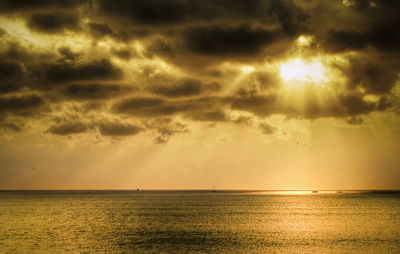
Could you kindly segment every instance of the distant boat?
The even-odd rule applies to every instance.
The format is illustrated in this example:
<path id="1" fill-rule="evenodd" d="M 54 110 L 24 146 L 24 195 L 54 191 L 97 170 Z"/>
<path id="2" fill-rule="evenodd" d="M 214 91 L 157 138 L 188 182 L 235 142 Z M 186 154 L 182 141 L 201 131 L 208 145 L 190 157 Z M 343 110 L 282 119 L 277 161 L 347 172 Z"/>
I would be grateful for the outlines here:
<path id="1" fill-rule="evenodd" d="M 139 188 L 137 188 L 137 191 L 139 191 Z"/>
<path id="2" fill-rule="evenodd" d="M 342 191 L 337 191 L 337 193 L 341 194 L 342 193 L 344 192 Z"/>
<path id="3" fill-rule="evenodd" d="M 313 190 L 312 193 L 318 193 L 318 190 Z"/>

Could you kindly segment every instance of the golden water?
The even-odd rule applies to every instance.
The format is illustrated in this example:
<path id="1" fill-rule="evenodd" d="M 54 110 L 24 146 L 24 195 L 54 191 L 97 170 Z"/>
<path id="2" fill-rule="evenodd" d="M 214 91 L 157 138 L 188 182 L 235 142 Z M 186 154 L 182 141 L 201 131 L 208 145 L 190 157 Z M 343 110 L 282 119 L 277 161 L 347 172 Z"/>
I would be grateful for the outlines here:
<path id="1" fill-rule="evenodd" d="M 267 253 L 275 252 L 286 253 L 324 253 L 328 252 L 343 253 L 400 253 L 400 193 L 321 193 L 313 194 L 309 191 L 301 192 L 237 192 L 183 191 L 0 191 L 0 253 L 53 253 L 74 252 L 97 253 L 101 252 L 116 253 Z"/>

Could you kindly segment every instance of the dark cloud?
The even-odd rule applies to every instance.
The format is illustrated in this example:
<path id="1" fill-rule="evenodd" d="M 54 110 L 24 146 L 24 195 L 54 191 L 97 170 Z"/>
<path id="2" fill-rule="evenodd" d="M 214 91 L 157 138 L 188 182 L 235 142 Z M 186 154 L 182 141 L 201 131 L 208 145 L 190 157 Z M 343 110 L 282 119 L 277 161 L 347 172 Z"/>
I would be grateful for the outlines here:
<path id="1" fill-rule="evenodd" d="M 159 119 L 151 120 L 145 123 L 146 128 L 155 130 L 157 132 L 157 136 L 154 139 L 155 143 L 162 144 L 167 143 L 168 141 L 173 135 L 187 132 L 188 130 L 186 125 L 179 122 L 173 121 L 172 119 L 168 118 L 161 118 Z"/>
<path id="2" fill-rule="evenodd" d="M 41 32 L 48 33 L 64 32 L 66 29 L 71 30 L 79 30 L 79 19 L 76 15 L 69 14 L 62 12 L 57 12 L 59 13 L 37 14 L 32 15 L 28 22 L 28 26 L 33 29 Z"/>
<path id="3" fill-rule="evenodd" d="M 154 94 L 161 95 L 168 97 L 184 97 L 198 95 L 202 93 L 203 89 L 201 81 L 197 80 L 189 79 L 184 80 L 178 81 L 178 84 L 170 85 L 154 85 L 150 87 L 150 89 Z"/>
<path id="4" fill-rule="evenodd" d="M 247 55 L 256 54 L 263 44 L 268 45 L 275 37 L 275 33 L 265 28 L 275 28 L 282 31 L 286 35 L 293 36 L 300 31 L 307 16 L 303 10 L 290 1 L 254 0 L 243 1 L 237 0 L 221 0 L 217 1 L 209 0 L 152 0 L 148 1 L 132 0 L 101 0 L 97 2 L 99 13 L 95 16 L 106 17 L 112 27 L 99 21 L 88 24 L 92 33 L 95 37 L 107 36 L 125 41 L 136 38 L 152 35 L 161 35 L 170 38 L 180 37 L 181 31 L 185 31 L 183 37 L 190 50 L 202 54 L 217 55 L 220 51 L 222 55 L 233 52 L 237 55 Z M 160 54 L 166 54 L 175 55 L 171 45 L 161 43 L 152 46 L 150 51 Z M 224 54 L 223 42 L 229 47 Z M 207 43 L 219 43 L 213 47 Z M 181 46 L 179 45 L 177 51 L 181 51 Z M 259 28 L 252 27 L 255 23 Z M 194 36 L 193 40 L 189 38 Z"/>
<path id="5" fill-rule="evenodd" d="M 134 89 L 131 87 L 126 85 L 112 84 L 73 84 L 68 86 L 63 90 L 63 94 L 68 97 L 72 99 L 83 100 L 91 100 L 108 99 L 117 96 L 125 94 L 132 91 Z"/>
<path id="6" fill-rule="evenodd" d="M 74 61 L 79 58 L 82 54 L 82 53 L 72 51 L 69 47 L 61 47 L 57 50 L 62 56 L 64 61 L 65 60 L 69 60 Z"/>
<path id="7" fill-rule="evenodd" d="M 22 114 L 31 112 L 43 106 L 45 103 L 44 99 L 36 95 L 28 95 L 24 96 L 18 96 L 0 97 L 0 112 L 7 112 L 18 113 Z"/>
<path id="8" fill-rule="evenodd" d="M 374 103 L 370 103 L 364 100 L 361 96 L 353 95 L 342 95 L 338 98 L 339 103 L 342 108 L 342 110 L 338 109 L 333 111 L 333 112 L 337 111 L 338 115 L 342 114 L 345 115 L 352 115 L 367 114 L 374 110 L 377 106 L 378 105 Z"/>
<path id="9" fill-rule="evenodd" d="M 249 112 L 261 117 L 263 117 L 275 114 L 282 114 L 291 117 L 312 119 L 324 117 L 342 117 L 355 116 L 364 114 L 368 114 L 374 111 L 382 111 L 390 108 L 391 103 L 383 97 L 378 102 L 369 102 L 364 99 L 362 94 L 336 94 L 335 97 L 324 99 L 323 104 L 318 100 L 318 96 L 313 88 L 310 88 L 305 94 L 303 100 L 303 107 L 296 107 L 290 104 L 280 102 L 275 95 L 246 94 L 241 96 L 235 96 L 231 98 L 231 109 Z"/>
<path id="10" fill-rule="evenodd" d="M 168 139 L 166 138 L 161 137 L 163 136 L 157 136 L 154 140 L 156 144 L 164 144 L 168 142 Z"/>
<path id="11" fill-rule="evenodd" d="M 165 102 L 163 99 L 151 97 L 137 97 L 133 98 L 124 100 L 116 105 L 116 109 L 123 111 L 128 111 L 131 109 L 135 110 L 138 109 L 154 107 L 164 104 Z"/>
<path id="12" fill-rule="evenodd" d="M 149 47 L 148 46 L 147 53 L 150 55 L 148 56 L 153 56 L 155 52 L 155 54 L 167 56 L 171 57 L 175 57 L 174 52 L 173 46 L 171 46 L 169 42 L 165 39 L 163 38 L 158 38 L 154 40 Z"/>
<path id="13" fill-rule="evenodd" d="M 252 95 L 248 96 L 238 96 L 233 98 L 232 101 L 231 108 L 235 110 L 246 111 L 253 113 L 260 116 L 265 116 L 270 115 L 270 114 L 279 112 L 276 107 L 276 96 L 272 95 L 267 96 L 261 95 Z"/>
<path id="14" fill-rule="evenodd" d="M 303 29 L 304 22 L 309 18 L 309 15 L 305 12 L 300 7 L 295 5 L 292 1 L 272 0 L 270 7 L 270 11 L 272 15 L 276 16 L 284 31 L 289 35 L 293 35 L 298 34 L 299 30 Z"/>
<path id="15" fill-rule="evenodd" d="M 101 135 L 106 136 L 115 136 L 113 137 L 122 136 L 131 136 L 135 135 L 144 130 L 142 127 L 129 123 L 125 123 L 118 121 L 112 121 L 108 120 L 102 121 L 95 121 L 85 122 L 77 120 L 70 120 L 70 116 L 65 119 L 55 119 L 59 122 L 51 126 L 46 132 L 58 135 L 69 135 L 83 133 L 92 130 L 98 129 Z"/>
<path id="16" fill-rule="evenodd" d="M 10 82 L 0 82 L 0 95 L 12 92 L 16 92 L 16 91 L 20 90 L 21 86 L 19 84 Z"/>
<path id="17" fill-rule="evenodd" d="M 127 29 L 123 29 L 116 32 L 114 36 L 123 41 L 129 41 L 132 39 L 136 38 L 136 39 L 140 38 L 144 38 L 153 35 L 151 31 L 145 28 L 140 28 L 132 27 L 134 28 Z"/>
<path id="18" fill-rule="evenodd" d="M 111 27 L 109 24 L 101 23 L 90 22 L 85 25 L 87 25 L 90 33 L 93 37 L 97 39 L 108 36 L 108 37 L 119 41 L 128 42 L 132 39 L 145 37 L 151 35 L 150 31 L 145 28 L 129 27 L 115 25 Z"/>
<path id="19" fill-rule="evenodd" d="M 395 107 L 396 103 L 396 101 L 398 98 L 397 96 L 392 94 L 393 95 L 387 96 L 383 96 L 379 97 L 379 100 L 375 103 L 376 105 L 376 110 L 379 111 L 384 111 L 389 109 Z"/>
<path id="20" fill-rule="evenodd" d="M 174 1 L 148 1 L 144 2 L 130 1 L 105 2 L 100 4 L 104 13 L 110 14 L 113 27 L 113 38 L 122 37 L 118 31 L 124 30 L 130 35 L 133 28 L 142 29 L 151 35 L 158 35 L 151 45 L 147 45 L 147 53 L 149 57 L 160 56 L 172 63 L 191 72 L 200 71 L 206 66 L 211 64 L 210 61 L 198 58 L 194 62 L 192 53 L 203 55 L 214 56 L 213 60 L 217 62 L 232 59 L 236 61 L 238 57 L 243 57 L 239 61 L 243 60 L 252 61 L 256 58 L 261 61 L 265 57 L 261 50 L 272 45 L 283 38 L 285 45 L 289 46 L 291 39 L 287 40 L 290 29 L 298 31 L 298 28 L 287 28 L 294 25 L 281 25 L 282 16 L 288 14 L 287 18 L 291 20 L 284 23 L 300 25 L 300 19 L 291 16 L 299 16 L 299 8 L 289 1 L 281 4 L 268 0 L 236 1 L 229 0 L 215 1 L 184 1 L 176 0 Z M 159 10 L 159 5 L 181 6 L 186 12 L 181 16 L 174 15 L 174 19 L 170 22 L 161 23 L 153 22 L 155 19 L 151 17 L 152 22 L 148 23 L 139 21 L 133 17 L 138 10 L 137 6 L 150 6 L 154 10 Z M 164 21 L 165 16 L 161 12 L 153 13 Z M 284 53 L 286 49 L 280 46 L 277 55 Z M 114 8 L 122 11 L 109 11 Z M 286 12 L 282 10 L 286 8 L 291 9 Z M 134 39 L 141 35 L 132 35 Z M 129 11 L 131 7 L 137 9 Z M 105 9 L 104 3 L 108 3 Z M 271 52 L 267 54 L 271 56 Z"/>
<path id="21" fill-rule="evenodd" d="M 82 133 L 86 132 L 88 129 L 87 125 L 85 123 L 78 121 L 74 121 L 76 122 L 72 122 L 64 123 L 56 125 L 52 125 L 47 131 L 47 132 L 58 135 L 66 135 Z"/>
<path id="22" fill-rule="evenodd" d="M 371 5 L 371 1 L 363 1 L 369 4 L 364 4 L 366 8 L 362 8 L 361 14 L 366 22 L 367 26 L 365 34 L 368 39 L 373 46 L 383 51 L 395 51 L 399 52 L 400 34 L 399 36 L 400 30 L 399 25 L 400 19 L 398 13 L 400 9 L 400 5 L 399 1 L 391 0 L 379 0 L 374 2 L 375 6 Z M 362 1 L 356 1 L 357 3 Z"/>
<path id="23" fill-rule="evenodd" d="M 307 15 L 300 7 L 295 5 L 292 1 L 258 0 L 249 0 L 244 2 L 239 0 L 221 0 L 217 1 L 209 0 L 151 0 L 147 1 L 133 0 L 100 0 L 99 5 L 101 12 L 109 16 L 131 22 L 138 25 L 165 26 L 192 23 L 197 23 L 201 21 L 213 22 L 219 20 L 228 20 L 233 23 L 239 20 L 244 21 L 251 21 L 266 24 L 279 24 L 288 33 L 294 34 L 300 25 L 307 19 Z"/>
<path id="24" fill-rule="evenodd" d="M 201 4 L 201 10 L 198 15 L 204 17 L 204 19 L 210 18 L 213 19 L 224 18 L 228 18 L 246 20 L 256 18 L 260 20 L 260 22 L 270 21 L 269 17 L 267 12 L 269 7 L 270 1 L 256 0 L 249 0 L 245 2 L 240 0 L 224 0 L 216 1 L 211 0 L 207 1 L 199 1 Z"/>
<path id="25" fill-rule="evenodd" d="M 0 129 L 4 129 L 16 132 L 19 132 L 23 130 L 24 126 L 19 124 L 8 122 L 0 122 Z"/>
<path id="26" fill-rule="evenodd" d="M 216 92 L 220 91 L 222 87 L 222 85 L 220 83 L 216 82 L 207 82 L 209 83 L 204 83 L 203 85 L 203 89 L 207 91 Z"/>
<path id="27" fill-rule="evenodd" d="M 190 115 L 188 115 L 189 118 L 196 121 L 204 121 L 219 122 L 228 121 L 229 119 L 227 115 L 221 110 L 215 110 L 215 111 L 195 112 L 191 112 Z"/>
<path id="28" fill-rule="evenodd" d="M 400 21 L 398 14 L 400 7 L 398 1 L 373 1 L 366 0 L 360 1 L 350 1 L 350 7 L 346 7 L 338 2 L 336 6 L 330 4 L 320 5 L 318 12 L 326 13 L 323 17 L 316 13 L 312 13 L 314 17 L 311 27 L 316 26 L 321 26 L 321 30 L 308 30 L 316 35 L 320 43 L 322 43 L 327 50 L 333 53 L 350 50 L 360 51 L 368 47 L 373 47 L 383 52 L 394 52 L 399 53 L 400 35 L 400 29 L 398 25 Z M 334 22 L 334 16 L 342 22 Z M 339 13 L 337 9 L 341 10 Z"/>
<path id="29" fill-rule="evenodd" d="M 350 7 L 362 12 L 363 12 L 368 9 L 369 9 L 370 5 L 370 0 L 350 0 L 348 4 L 350 5 Z"/>
<path id="30" fill-rule="evenodd" d="M 383 51 L 395 51 L 400 52 L 400 29 L 399 25 L 400 21 L 400 17 L 396 19 L 380 23 L 373 24 L 370 30 L 367 34 L 367 38 L 369 39 L 371 44 L 377 48 Z M 399 10 L 400 8 L 396 9 Z"/>
<path id="31" fill-rule="evenodd" d="M 347 119 L 347 123 L 351 125 L 362 125 L 364 122 L 363 118 L 359 116 L 352 116 L 354 117 L 349 117 L 351 118 Z"/>
<path id="32" fill-rule="evenodd" d="M 264 71 L 255 71 L 247 76 L 241 80 L 236 91 L 236 95 L 243 98 L 253 96 L 258 94 L 262 94 L 268 90 L 272 91 L 280 86 L 280 82 L 279 78 L 275 72 L 275 74 Z"/>
<path id="33" fill-rule="evenodd" d="M 81 109 L 84 114 L 94 111 L 98 111 L 99 112 L 107 109 L 107 102 L 105 101 L 93 100 L 89 100 L 91 101 L 88 101 L 82 105 L 81 104 Z"/>
<path id="34" fill-rule="evenodd" d="M 86 24 L 89 26 L 91 32 L 94 36 L 99 37 L 110 35 L 114 34 L 113 33 L 112 29 L 106 24 L 98 23 L 94 23 L 90 22 Z"/>
<path id="35" fill-rule="evenodd" d="M 98 2 L 100 7 L 103 12 L 116 17 L 123 17 L 138 24 L 151 25 L 165 25 L 177 23 L 184 21 L 195 10 L 189 1 L 175 0 L 161 0 L 139 1 L 135 0 L 131 1 L 127 0 L 102 0 Z"/>
<path id="36" fill-rule="evenodd" d="M 38 54 L 33 52 L 28 48 L 30 47 L 23 46 L 19 43 L 12 41 L 8 41 L 2 46 L 4 47 L 0 47 L 0 56 L 1 62 L 7 62 L 7 61 L 16 63 L 16 61 L 25 62 L 23 63 L 35 61 L 39 59 L 43 59 L 49 56 L 45 54 Z"/>
<path id="37" fill-rule="evenodd" d="M 258 126 L 261 132 L 266 135 L 270 135 L 273 134 L 276 128 L 266 123 L 260 123 L 259 126 Z"/>
<path id="38" fill-rule="evenodd" d="M 259 53 L 263 46 L 266 46 L 276 40 L 278 35 L 276 31 L 268 30 L 260 28 L 253 28 L 246 25 L 241 26 L 227 27 L 213 26 L 195 27 L 187 29 L 184 34 L 185 44 L 190 50 L 196 53 L 208 55 L 253 55 Z"/>
<path id="39" fill-rule="evenodd" d="M 9 80 L 13 81 L 16 79 L 20 79 L 23 73 L 23 71 L 21 65 L 18 63 L 12 62 L 8 62 L 0 61 L 0 81 Z"/>
<path id="40" fill-rule="evenodd" d="M 212 112 L 217 110 L 229 103 L 229 98 L 219 97 L 204 97 L 192 99 L 169 100 L 153 97 L 134 97 L 117 102 L 113 107 L 113 110 L 118 113 L 125 114 L 136 117 L 150 117 L 171 116 L 177 114 L 185 114 L 185 117 L 192 118 L 197 114 L 201 114 L 201 112 Z M 211 119 L 213 115 L 211 113 L 208 117 Z"/>
<path id="41" fill-rule="evenodd" d="M 328 47 L 331 49 L 328 50 L 335 52 L 339 52 L 349 50 L 358 50 L 363 49 L 368 45 L 368 41 L 363 34 L 357 31 L 341 31 L 331 30 L 328 35 L 328 40 L 327 40 L 329 43 Z"/>
<path id="42" fill-rule="evenodd" d="M 246 116 L 241 116 L 237 118 L 232 120 L 233 123 L 246 126 L 252 126 L 253 122 L 253 121 L 252 117 Z"/>
<path id="43" fill-rule="evenodd" d="M 139 132 L 143 130 L 141 127 L 134 125 L 130 124 L 116 123 L 106 122 L 108 123 L 101 123 L 99 126 L 99 130 L 102 135 L 107 136 L 130 136 L 138 134 Z"/>
<path id="44" fill-rule="evenodd" d="M 0 8 L 1 12 L 18 11 L 24 11 L 37 10 L 55 8 L 63 8 L 61 9 L 75 7 L 83 4 L 87 2 L 88 1 L 82 0 L 37 0 L 33 1 L 29 0 L 1 0 L 0 3 Z"/>
<path id="45" fill-rule="evenodd" d="M 305 100 L 305 105 L 304 110 L 294 109 L 296 108 L 290 108 L 287 113 L 290 114 L 312 119 L 324 117 L 346 117 L 351 116 L 351 117 L 370 113 L 374 111 L 379 111 L 387 109 L 389 106 L 389 104 L 379 102 L 369 102 L 365 100 L 362 95 L 356 94 L 355 95 L 349 94 L 339 94 L 334 98 L 324 100 L 323 104 L 319 103 L 316 99 L 312 99 L 313 94 L 309 94 L 310 97 Z"/>
<path id="46" fill-rule="evenodd" d="M 372 93 L 382 93 L 389 92 L 394 85 L 398 78 L 399 70 L 397 63 L 390 60 L 383 56 L 373 57 L 356 56 L 354 57 L 348 57 L 349 62 L 349 66 L 338 66 L 348 79 L 347 85 L 351 89 L 355 88 L 360 87 L 364 88 L 367 92 Z"/>
<path id="47" fill-rule="evenodd" d="M 114 105 L 114 109 L 116 112 L 130 115 L 140 117 L 154 117 L 166 115 L 171 115 L 179 111 L 179 105 L 174 105 L 160 98 L 148 97 L 133 97 L 135 98 L 126 99 Z"/>
<path id="48" fill-rule="evenodd" d="M 49 82 L 61 83 L 74 81 L 97 80 L 101 80 L 118 79 L 122 77 L 122 71 L 118 68 L 112 65 L 110 61 L 106 59 L 95 61 L 83 64 L 74 64 L 68 63 L 54 64 L 43 66 L 43 75 L 45 80 Z"/>
<path id="49" fill-rule="evenodd" d="M 400 19 L 386 23 L 372 24 L 368 31 L 338 30 L 331 30 L 328 34 L 325 45 L 329 51 L 334 52 L 340 52 L 350 50 L 356 50 L 356 51 L 364 49 L 368 46 L 374 47 L 384 52 L 391 51 L 399 52 L 400 36 L 400 29 L 398 25 L 400 21 Z"/>
<path id="50" fill-rule="evenodd" d="M 4 116 L 27 113 L 37 110 L 48 100 L 55 109 L 63 110 L 63 103 L 71 101 L 83 118 L 104 111 L 125 117 L 139 118 L 148 125 L 142 128 L 156 133 L 155 142 L 163 143 L 176 133 L 185 132 L 187 127 L 173 121 L 176 116 L 188 121 L 231 122 L 257 128 L 267 135 L 273 133 L 274 128 L 266 124 L 256 125 L 256 119 L 278 114 L 288 117 L 312 119 L 323 117 L 333 117 L 344 118 L 350 124 L 359 124 L 364 116 L 375 111 L 392 110 L 394 87 L 399 77 L 400 36 L 399 1 L 389 0 L 375 1 L 357 0 L 349 1 L 348 7 L 340 1 L 240 0 L 153 0 L 40 1 L 0 0 L 1 13 L 10 13 L 18 19 L 23 19 L 30 29 L 48 34 L 43 36 L 68 31 L 63 34 L 57 34 L 57 38 L 71 34 L 87 39 L 88 50 L 79 51 L 66 42 L 56 42 L 44 53 L 31 41 L 18 42 L 8 26 L 4 25 L 5 30 L 0 30 L 0 111 Z M 293 57 L 303 57 L 307 58 L 326 54 L 338 57 L 344 61 L 333 61 L 332 66 L 344 76 L 344 84 L 332 84 L 332 96 L 320 97 L 314 88 L 304 88 L 304 94 L 292 96 L 301 106 L 281 98 L 282 79 L 274 66 Z M 87 119 L 77 122 L 63 119 L 49 128 L 49 133 L 64 135 L 85 132 L 93 128 L 106 136 L 123 136 L 134 135 L 143 129 L 133 124 L 110 121 L 86 123 Z M 311 35 L 311 48 L 294 43 L 299 35 Z M 126 75 L 108 59 L 93 60 L 93 57 L 109 57 L 122 65 L 126 64 Z M 255 66 L 255 71 L 248 73 L 240 73 L 241 64 Z M 377 100 L 371 101 L 364 99 L 369 95 L 375 95 Z M 98 46 L 99 40 L 106 41 L 107 47 Z M 164 68 L 170 65 L 174 71 L 169 74 Z M 121 82 L 135 82 L 135 88 Z M 159 60 L 167 64 L 160 68 Z M 39 95 L 22 95 L 28 92 Z M 156 123 L 155 118 L 164 119 Z M 258 68 L 263 64 L 268 68 Z M 245 116 L 231 118 L 241 114 Z"/>
<path id="51" fill-rule="evenodd" d="M 122 59 L 127 60 L 131 59 L 133 56 L 133 54 L 131 50 L 129 49 L 121 49 L 119 50 L 113 50 L 113 54 L 117 56 Z"/>

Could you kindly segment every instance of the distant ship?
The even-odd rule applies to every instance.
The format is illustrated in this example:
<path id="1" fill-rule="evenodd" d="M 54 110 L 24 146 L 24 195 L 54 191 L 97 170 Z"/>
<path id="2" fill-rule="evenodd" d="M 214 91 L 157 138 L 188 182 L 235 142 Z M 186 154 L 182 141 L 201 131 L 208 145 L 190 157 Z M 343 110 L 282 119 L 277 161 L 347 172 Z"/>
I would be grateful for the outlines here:
<path id="1" fill-rule="evenodd" d="M 342 191 L 337 191 L 337 193 L 341 193 L 340 194 L 344 192 Z"/>
<path id="2" fill-rule="evenodd" d="M 313 190 L 312 193 L 318 193 L 318 190 Z"/>

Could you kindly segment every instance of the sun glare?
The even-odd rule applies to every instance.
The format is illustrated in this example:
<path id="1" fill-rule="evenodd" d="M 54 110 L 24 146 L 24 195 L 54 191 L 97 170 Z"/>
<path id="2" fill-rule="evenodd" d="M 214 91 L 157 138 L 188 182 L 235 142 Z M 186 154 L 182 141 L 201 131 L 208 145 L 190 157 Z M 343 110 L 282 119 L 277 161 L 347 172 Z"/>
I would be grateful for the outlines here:
<path id="1" fill-rule="evenodd" d="M 299 36 L 297 40 L 297 44 L 301 46 L 306 46 L 310 45 L 310 44 L 312 41 L 312 37 L 308 36 L 300 35 L 302 36 Z"/>
<path id="2" fill-rule="evenodd" d="M 318 84 L 326 80 L 325 69 L 322 63 L 317 59 L 307 62 L 299 58 L 296 58 L 284 63 L 280 64 L 280 74 L 283 79 L 286 83 L 293 81 L 302 82 L 310 82 Z"/>
<path id="3" fill-rule="evenodd" d="M 243 66 L 242 68 L 241 66 L 241 71 L 244 73 L 248 73 L 253 72 L 255 68 L 251 66 Z"/>

